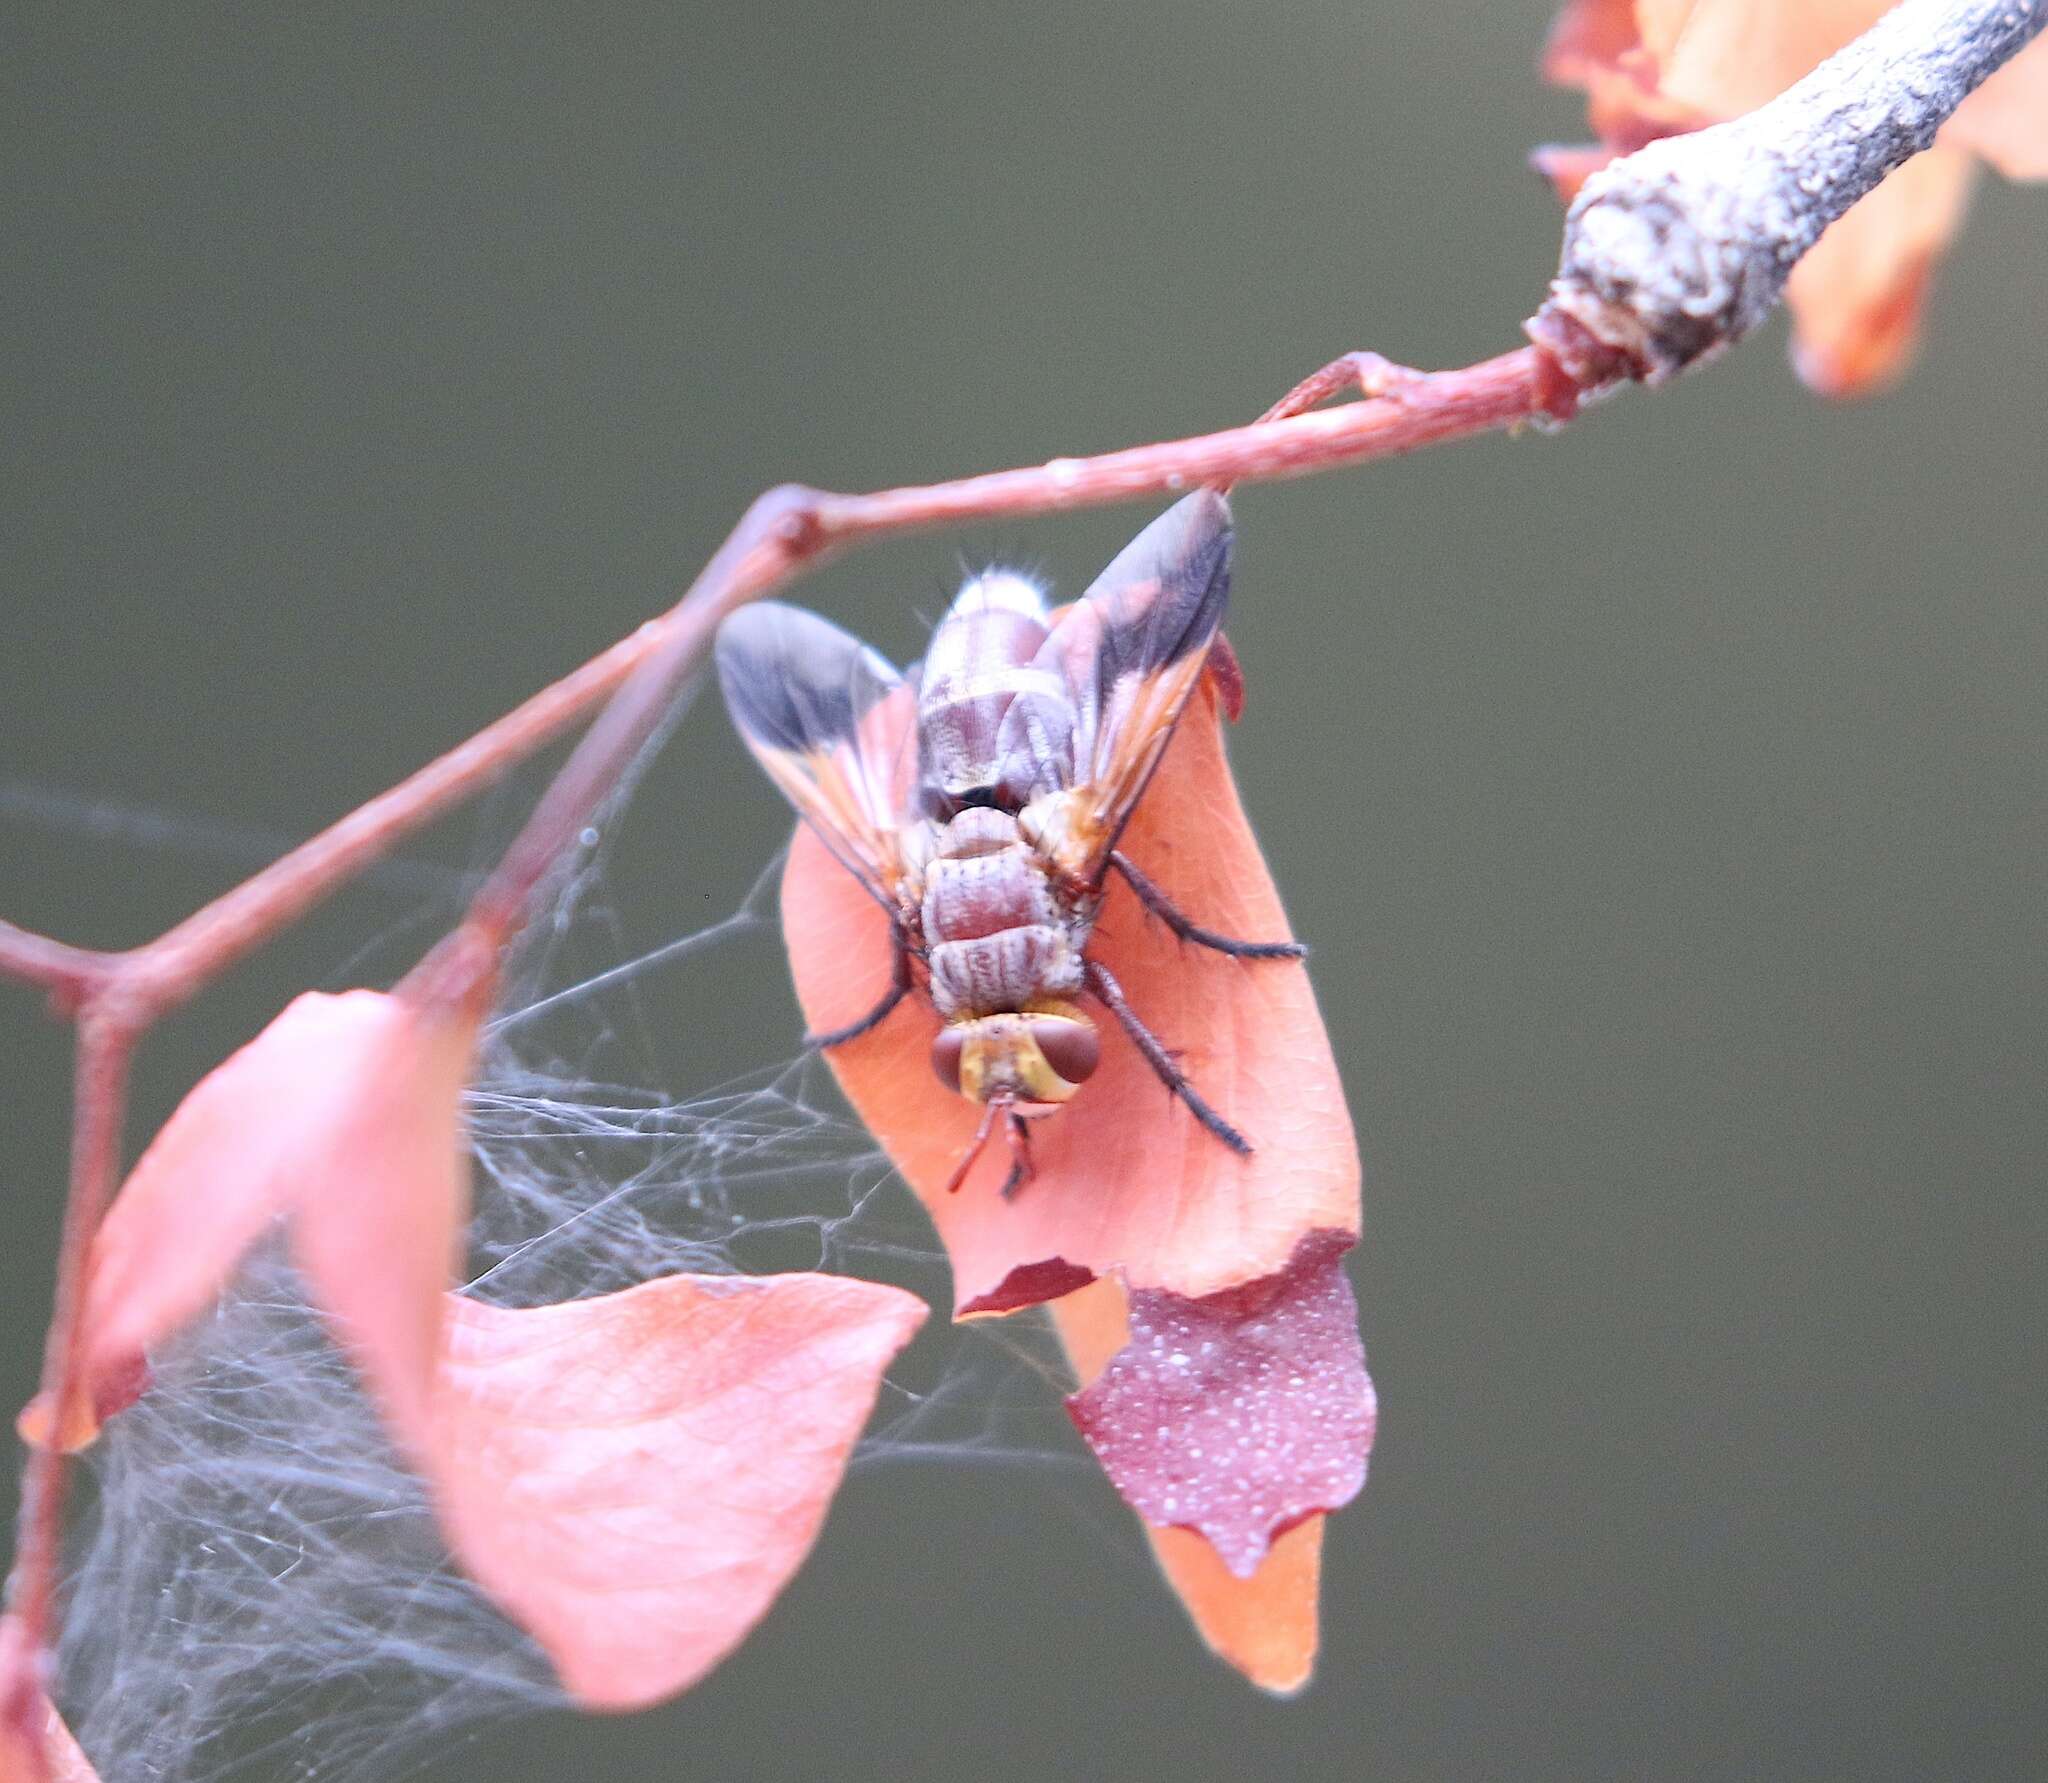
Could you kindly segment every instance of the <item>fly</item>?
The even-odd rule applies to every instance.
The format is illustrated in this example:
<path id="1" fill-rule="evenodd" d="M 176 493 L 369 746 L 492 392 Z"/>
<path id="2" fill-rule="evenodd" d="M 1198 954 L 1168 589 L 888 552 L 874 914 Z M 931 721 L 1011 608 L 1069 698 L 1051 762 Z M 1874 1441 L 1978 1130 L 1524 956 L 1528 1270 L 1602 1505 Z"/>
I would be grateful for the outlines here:
<path id="1" fill-rule="evenodd" d="M 1213 650 L 1219 650 L 1230 575 L 1231 517 L 1223 495 L 1202 489 L 1141 530 L 1076 604 L 1054 613 L 1035 582 L 998 569 L 968 580 L 935 631 L 923 661 L 903 676 L 859 640 L 811 612 L 778 603 L 754 603 L 725 620 L 716 643 L 719 677 L 734 724 L 763 767 L 837 859 L 889 913 L 895 960 L 890 989 L 859 1022 L 808 1039 L 824 1049 L 858 1039 L 916 993 L 940 1016 L 930 1061 L 942 1082 L 985 1109 L 978 1132 L 948 1187 L 957 1190 L 998 1119 L 1005 1123 L 1013 1156 L 1005 1197 L 1031 1179 L 1030 1119 L 1051 1113 L 1074 1096 L 1100 1063 L 1100 1039 L 1083 999 L 1107 1009 L 1165 1085 L 1219 1143 L 1248 1156 L 1251 1143 L 1204 1100 L 1089 946 L 1110 873 L 1120 873 L 1140 902 L 1184 940 L 1245 960 L 1299 960 L 1299 943 L 1237 940 L 1193 923 L 1117 847 Z"/>

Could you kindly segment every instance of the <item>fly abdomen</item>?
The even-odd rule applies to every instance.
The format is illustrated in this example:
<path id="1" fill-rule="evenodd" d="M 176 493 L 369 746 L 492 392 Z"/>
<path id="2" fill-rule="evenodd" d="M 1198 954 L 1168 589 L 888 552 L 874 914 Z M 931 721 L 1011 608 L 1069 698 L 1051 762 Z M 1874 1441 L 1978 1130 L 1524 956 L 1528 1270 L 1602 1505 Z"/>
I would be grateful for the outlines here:
<path id="1" fill-rule="evenodd" d="M 1065 710 L 1067 689 L 1058 674 L 1034 661 L 1049 632 L 1049 617 L 1041 590 L 1025 577 L 998 569 L 967 583 L 933 636 L 922 666 L 918 699 L 918 744 L 922 798 L 927 815 L 945 818 L 964 808 L 991 807 L 1014 811 L 1039 790 L 1041 751 L 1055 726 L 1043 715 Z M 1006 716 L 1021 698 L 1027 706 L 1017 721 L 1035 747 L 1016 747 L 1006 726 Z"/>
<path id="2" fill-rule="evenodd" d="M 945 1018 L 1015 1012 L 1046 999 L 1077 994 L 1083 981 L 1083 964 L 1063 925 L 1040 923 L 1013 927 L 976 938 L 936 943 L 927 948 L 931 995 L 936 1010 Z"/>
<path id="3" fill-rule="evenodd" d="M 938 829 L 925 871 L 921 916 L 934 1003 L 943 1018 L 1020 1011 L 1035 1001 L 1078 991 L 1083 969 L 1065 917 L 1042 866 L 1019 838 L 1015 817 L 990 809 L 969 809 Z"/>
<path id="4" fill-rule="evenodd" d="M 1059 916 L 1046 876 L 1024 849 L 1015 846 L 964 858 L 937 857 L 927 864 L 922 916 L 924 934 L 929 942 L 961 941 L 985 937 L 1013 927 L 1056 924 Z"/>

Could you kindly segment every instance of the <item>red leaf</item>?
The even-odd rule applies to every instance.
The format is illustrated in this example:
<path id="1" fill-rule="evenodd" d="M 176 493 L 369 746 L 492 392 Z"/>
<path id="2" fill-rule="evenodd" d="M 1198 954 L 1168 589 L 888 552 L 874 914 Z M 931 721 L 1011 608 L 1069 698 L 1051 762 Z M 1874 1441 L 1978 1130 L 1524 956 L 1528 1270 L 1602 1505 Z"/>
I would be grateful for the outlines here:
<path id="1" fill-rule="evenodd" d="M 312 1297 L 358 1364 L 393 1437 L 429 1481 L 445 1532 L 467 1569 L 548 1651 L 569 1690 L 596 1707 L 643 1705 L 691 1683 L 742 1639 L 810 1548 L 887 1364 L 925 1315 L 923 1303 L 893 1288 L 833 1277 L 671 1278 L 600 1298 L 514 1313 L 448 1294 L 469 1196 L 458 1114 L 477 1022 L 391 995 L 303 996 L 191 1092 L 138 1163 L 97 1238 L 87 1296 L 85 1381 L 64 1418 L 33 1406 L 23 1421 L 37 1433 L 88 1440 L 97 1418 L 139 1392 L 147 1350 L 209 1304 L 243 1252 L 280 1214 Z"/>
<path id="2" fill-rule="evenodd" d="M 1255 1154 L 1239 1159 L 1198 1127 L 1105 1016 L 1101 1065 L 1068 1106 L 1034 1126 L 1035 1179 L 1007 1203 L 996 1193 L 1008 1161 L 985 1156 L 956 1195 L 944 1188 L 972 1135 L 978 1111 L 934 1081 L 926 1057 L 938 1019 L 922 999 L 907 999 L 881 1027 L 827 1055 L 848 1097 L 928 1209 L 952 1258 L 959 1315 L 992 1314 L 1047 1300 L 1084 1383 L 1126 1342 L 1126 1290 L 1153 1306 L 1270 1289 L 1313 1233 L 1341 1251 L 1359 1232 L 1359 1172 L 1355 1142 L 1322 1021 L 1301 965 L 1233 960 L 1178 941 L 1113 881 L 1092 947 L 1222 1115 L 1250 1137 Z M 1285 917 L 1229 775 L 1213 682 L 1191 704 L 1124 836 L 1123 846 L 1186 914 L 1209 927 L 1260 940 L 1286 937 Z M 1149 1529 L 1168 1576 L 1212 1647 L 1263 1687 L 1284 1692 L 1305 1683 L 1314 1663 L 1321 1517 L 1312 1513 L 1281 1537 L 1250 1578 L 1233 1577 L 1201 1535 Z M 800 829 L 783 880 L 783 924 L 800 1001 L 814 1031 L 846 1024 L 871 1006 L 889 981 L 886 916 L 808 832 Z M 1236 1563 L 1318 1500 L 1350 1495 L 1332 1473 L 1279 1495 L 1287 1508 L 1258 1532 L 1222 1528 Z M 1167 1445 L 1190 1440 L 1182 1424 L 1207 1426 L 1216 1408 L 1196 1401 L 1169 1407 Z M 1365 1391 L 1362 1367 L 1352 1389 L 1352 1449 L 1362 1464 L 1357 1393 Z M 1264 1408 L 1275 1430 L 1289 1421 L 1278 1402 Z"/>
<path id="3" fill-rule="evenodd" d="M 1236 1577 L 1251 1577 L 1278 1536 L 1314 1514 L 1342 1507 L 1363 1488 L 1377 1409 L 1357 1328 L 1356 1305 L 1340 1259 L 1352 1241 L 1347 1234 L 1316 1233 L 1303 1240 L 1285 1271 L 1199 1300 L 1150 1289 L 1128 1296 L 1128 1340 L 1091 1385 L 1068 1401 L 1070 1412 L 1119 1491 L 1150 1525 L 1188 1528 L 1204 1536 Z"/>
<path id="4" fill-rule="evenodd" d="M 881 1027 L 827 1055 L 849 1099 L 930 1212 L 952 1259 L 958 1313 L 1004 1312 L 1067 1292 L 1103 1271 L 1120 1270 L 1131 1285 L 1199 1296 L 1282 1270 L 1309 1230 L 1358 1231 L 1359 1163 L 1342 1089 L 1305 969 L 1297 963 L 1244 962 L 1179 942 L 1114 879 L 1090 950 L 1119 979 L 1138 1014 L 1174 1049 L 1204 1096 L 1254 1144 L 1254 1155 L 1239 1158 L 1199 1127 L 1105 1014 L 1101 1066 L 1066 1108 L 1034 1125 L 1035 1181 L 1007 1203 L 996 1194 L 1009 1162 L 992 1146 L 956 1195 L 944 1188 L 971 1140 L 979 1110 L 935 1081 L 927 1057 L 938 1019 L 923 998 L 907 999 Z M 1194 921 L 1252 939 L 1286 939 L 1286 918 L 1229 776 L 1213 690 L 1205 684 L 1189 707 L 1122 842 L 1138 863 Z M 812 1030 L 842 1026 L 875 1002 L 889 980 L 886 916 L 806 829 L 799 829 L 783 881 L 783 924 L 799 999 Z"/>
<path id="5" fill-rule="evenodd" d="M 37 1664 L 23 1637 L 22 1625 L 12 1617 L 0 1617 L 0 1783 L 99 1783 L 98 1776 L 36 1680 Z"/>
<path id="6" fill-rule="evenodd" d="M 281 1215 L 291 1213 L 290 1243 L 311 1291 L 367 1374 L 399 1440 L 416 1451 L 423 1437 L 443 1307 L 468 1206 L 458 1101 L 471 1065 L 477 1017 L 427 1008 L 396 996 L 358 989 L 341 995 L 304 994 L 188 1094 L 135 1166 L 95 1240 L 84 1313 L 85 1367 L 78 1397 L 59 1419 L 38 1403 L 23 1418 L 24 1434 L 75 1443 L 90 1439 L 100 1417 L 132 1399 L 145 1379 L 145 1352 L 209 1305 L 246 1250 Z"/>
<path id="7" fill-rule="evenodd" d="M 432 1472 L 445 1526 L 466 1569 L 542 1644 L 566 1686 L 587 1706 L 617 1710 L 648 1705 L 692 1684 L 741 1642 L 809 1551 L 872 1404 L 883 1369 L 924 1320 L 925 1304 L 898 1289 L 842 1277 L 796 1273 L 762 1278 L 674 1276 L 599 1298 L 516 1312 L 455 1300 Z"/>

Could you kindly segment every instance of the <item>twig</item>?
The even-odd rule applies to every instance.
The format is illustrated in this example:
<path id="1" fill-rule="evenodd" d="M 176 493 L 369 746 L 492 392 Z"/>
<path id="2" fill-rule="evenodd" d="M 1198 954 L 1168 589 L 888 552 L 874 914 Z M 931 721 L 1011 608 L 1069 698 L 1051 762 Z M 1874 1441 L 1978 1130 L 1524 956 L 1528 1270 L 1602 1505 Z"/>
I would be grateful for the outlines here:
<path id="1" fill-rule="evenodd" d="M 78 1019 L 69 1188 L 41 1384 L 60 1424 L 82 1362 L 85 1286 L 92 1243 L 119 1176 L 128 1071 L 142 1025 L 117 999 L 102 998 L 87 1006 Z M 8 1580 L 8 1611 L 20 1637 L 5 1644 L 12 1666 L 0 1667 L 0 1728 L 30 1754 L 40 1753 L 48 1647 L 68 1466 L 60 1445 L 52 1441 L 31 1451 L 24 1470 L 14 1569 Z"/>
<path id="2" fill-rule="evenodd" d="M 595 773 L 609 786 L 618 769 L 599 769 L 602 759 L 629 759 L 669 696 L 642 698 L 655 685 L 670 691 L 701 661 L 717 623 L 733 607 L 773 590 L 828 552 L 888 535 L 972 519 L 1039 514 L 1174 492 L 1202 482 L 1265 481 L 1307 475 L 1539 419 L 1568 419 L 1583 388 L 1618 374 L 1618 363 L 1587 339 L 1573 348 L 1586 380 L 1560 372 L 1548 347 L 1526 347 L 1461 370 L 1420 375 L 1387 398 L 1206 435 L 932 485 L 846 496 L 785 485 L 760 497 L 676 607 L 150 942 L 126 955 L 94 956 L 118 963 L 123 986 L 153 1020 L 171 1010 L 418 828 L 488 784 L 580 720 L 659 657 L 670 665 L 641 687 L 631 722 L 623 713 L 563 770 L 479 899 L 497 927 L 582 824 L 562 822 L 563 813 L 592 803 L 583 784 Z M 11 974 L 10 960 L 0 952 L 0 976 Z"/>
<path id="3" fill-rule="evenodd" d="M 1559 272 L 1530 332 L 1570 363 L 1572 336 L 1555 332 L 1564 319 L 1627 360 L 1631 375 L 1655 384 L 1723 350 L 1763 321 L 1777 305 L 1792 268 L 1828 227 L 1907 159 L 1931 145 L 1938 129 L 1970 94 L 2048 25 L 2048 0 L 1905 0 L 1868 31 L 1770 102 L 1733 121 L 1659 140 L 1589 178 L 1568 214 Z"/>
<path id="4" fill-rule="evenodd" d="M 91 988 L 104 978 L 114 963 L 112 956 L 74 947 L 0 920 L 0 975 L 47 988 L 60 1011 L 69 1015 Z"/>

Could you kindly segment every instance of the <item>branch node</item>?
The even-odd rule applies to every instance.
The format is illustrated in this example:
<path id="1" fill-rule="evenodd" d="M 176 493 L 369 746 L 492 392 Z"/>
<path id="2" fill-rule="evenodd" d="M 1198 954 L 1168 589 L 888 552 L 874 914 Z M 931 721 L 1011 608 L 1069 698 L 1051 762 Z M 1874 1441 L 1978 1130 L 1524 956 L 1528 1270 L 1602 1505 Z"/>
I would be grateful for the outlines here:
<path id="1" fill-rule="evenodd" d="M 1573 420 L 1585 402 L 1595 399 L 1639 375 L 1632 359 L 1602 341 L 1576 318 L 1547 304 L 1523 325 L 1535 349 L 1536 375 L 1533 418 L 1559 427 Z"/>
<path id="2" fill-rule="evenodd" d="M 1576 377 L 1573 348 L 1554 339 L 1567 321 L 1614 357 L 1626 376 L 1655 385 L 1710 359 L 1749 333 L 1776 308 L 1794 266 L 1829 227 L 1903 162 L 1927 148 L 1959 104 L 2048 24 L 2048 0 L 1905 0 L 1867 32 L 1768 103 L 1734 120 L 1654 141 L 1590 177 L 1568 213 L 1558 274 L 1529 332 Z"/>
<path id="3" fill-rule="evenodd" d="M 770 488 L 757 497 L 744 516 L 738 537 L 756 537 L 773 542 L 791 563 L 802 563 L 821 552 L 829 540 L 822 516 L 823 493 L 804 484 L 788 483 Z"/>

